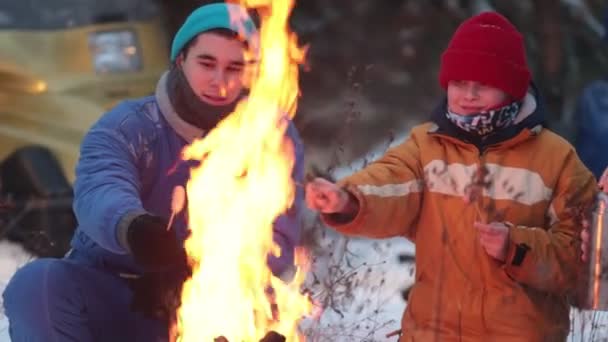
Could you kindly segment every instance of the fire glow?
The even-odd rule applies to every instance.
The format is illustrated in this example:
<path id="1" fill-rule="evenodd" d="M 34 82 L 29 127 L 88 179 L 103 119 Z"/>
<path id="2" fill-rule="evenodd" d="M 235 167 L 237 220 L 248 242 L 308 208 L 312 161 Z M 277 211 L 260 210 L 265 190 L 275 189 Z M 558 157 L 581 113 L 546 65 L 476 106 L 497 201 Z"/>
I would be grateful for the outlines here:
<path id="1" fill-rule="evenodd" d="M 267 254 L 280 252 L 272 238 L 272 223 L 293 204 L 295 185 L 291 177 L 294 161 L 293 145 L 286 137 L 287 117 L 292 118 L 295 114 L 298 92 L 298 65 L 304 61 L 305 51 L 297 46 L 297 37 L 288 30 L 288 19 L 294 3 L 290 0 L 250 0 L 241 2 L 244 7 L 260 9 L 260 43 L 257 56 L 245 56 L 246 60 L 259 57 L 257 68 L 250 76 L 250 93 L 248 98 L 240 102 L 235 111 L 223 121 L 203 139 L 196 141 L 184 150 L 183 159 L 201 161 L 200 166 L 193 168 L 187 186 L 189 226 L 192 232 L 185 245 L 193 271 L 192 277 L 185 282 L 182 292 L 182 304 L 178 311 L 173 339 L 177 341 L 213 341 L 221 336 L 230 341 L 258 341 L 272 330 L 286 337 L 287 342 L 304 340 L 297 332 L 298 321 L 313 310 L 311 301 L 299 290 L 307 270 L 302 251 L 296 253 L 297 272 L 293 281 L 287 284 L 272 275 L 267 265 Z"/>
<path id="2" fill-rule="evenodd" d="M 596 309 L 600 308 L 600 288 L 602 273 L 602 258 L 604 257 L 602 254 L 602 238 L 604 234 L 603 229 L 604 214 L 606 209 L 605 206 L 605 202 L 599 200 L 598 216 L 596 224 L 594 228 L 595 230 L 595 245 L 593 265 L 593 300 L 591 308 Z"/>

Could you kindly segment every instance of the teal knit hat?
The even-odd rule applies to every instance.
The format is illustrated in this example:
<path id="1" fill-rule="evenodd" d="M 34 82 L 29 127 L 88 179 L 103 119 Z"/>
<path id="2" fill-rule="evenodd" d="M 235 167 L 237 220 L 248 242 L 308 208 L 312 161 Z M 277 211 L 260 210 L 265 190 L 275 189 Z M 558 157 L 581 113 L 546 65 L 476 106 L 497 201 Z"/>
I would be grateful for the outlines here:
<path id="1" fill-rule="evenodd" d="M 251 45 L 251 41 L 256 36 L 257 30 L 254 23 L 244 7 L 235 4 L 221 3 L 215 3 L 202 6 L 191 13 L 176 34 L 173 40 L 171 50 L 171 61 L 175 61 L 179 53 L 188 42 L 202 32 L 220 28 L 231 30 L 239 34 Z"/>

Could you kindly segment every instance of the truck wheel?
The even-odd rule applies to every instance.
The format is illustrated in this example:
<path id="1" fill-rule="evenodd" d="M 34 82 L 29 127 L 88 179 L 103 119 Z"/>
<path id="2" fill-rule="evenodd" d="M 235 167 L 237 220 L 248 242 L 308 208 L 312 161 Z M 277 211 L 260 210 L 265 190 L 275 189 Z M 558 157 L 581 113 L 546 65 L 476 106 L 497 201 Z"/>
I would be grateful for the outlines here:
<path id="1" fill-rule="evenodd" d="M 2 228 L 3 236 L 10 240 L 22 244 L 26 250 L 40 257 L 61 257 L 70 249 L 70 241 L 76 227 L 76 220 L 72 210 L 73 191 L 58 161 L 50 150 L 41 146 L 26 146 L 15 151 L 0 164 L 0 192 L 2 196 L 9 204 L 10 210 L 6 213 Z"/>

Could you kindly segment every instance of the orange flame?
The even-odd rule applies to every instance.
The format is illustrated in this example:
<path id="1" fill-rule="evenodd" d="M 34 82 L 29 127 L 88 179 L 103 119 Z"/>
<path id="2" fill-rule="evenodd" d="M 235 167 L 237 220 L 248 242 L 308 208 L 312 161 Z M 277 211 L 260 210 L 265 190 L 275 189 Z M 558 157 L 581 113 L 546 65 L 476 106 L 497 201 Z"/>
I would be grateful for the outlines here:
<path id="1" fill-rule="evenodd" d="M 292 205 L 295 191 L 291 175 L 294 163 L 293 145 L 285 136 L 287 117 L 292 118 L 295 113 L 298 91 L 298 64 L 304 62 L 305 50 L 298 48 L 296 36 L 288 30 L 287 21 L 293 6 L 292 0 L 243 1 L 245 7 L 263 8 L 260 14 L 261 21 L 258 70 L 251 76 L 249 97 L 238 105 L 237 109 L 203 139 L 196 141 L 184 150 L 184 159 L 202 160 L 200 167 L 193 169 L 187 186 L 189 225 L 192 233 L 185 243 L 194 274 L 184 285 L 182 292 L 182 305 L 178 311 L 175 339 L 179 341 L 211 341 L 222 336 L 229 341 L 258 341 L 270 331 L 278 332 L 291 341 L 304 340 L 296 331 L 300 319 L 312 311 L 312 303 L 299 291 L 307 270 L 301 253 L 296 254 L 296 263 L 300 266 L 293 281 L 287 284 L 272 275 L 266 262 L 269 253 L 278 254 L 279 250 L 272 238 L 272 225 L 276 218 Z M 268 288 L 274 289 L 270 296 Z"/>

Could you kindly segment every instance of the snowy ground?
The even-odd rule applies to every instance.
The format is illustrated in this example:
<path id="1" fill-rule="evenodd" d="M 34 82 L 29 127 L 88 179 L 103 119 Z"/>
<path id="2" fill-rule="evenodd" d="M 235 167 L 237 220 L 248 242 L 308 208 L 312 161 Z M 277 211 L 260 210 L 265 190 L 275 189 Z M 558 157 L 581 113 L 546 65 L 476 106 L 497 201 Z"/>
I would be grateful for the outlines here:
<path id="1" fill-rule="evenodd" d="M 31 260 L 32 256 L 25 251 L 20 245 L 2 240 L 4 241 L 0 241 L 0 291 L 3 291 L 13 273 L 17 270 L 17 268 Z M 8 322 L 4 315 L 3 306 L 0 309 L 0 342 L 9 342 L 10 340 L 8 333 Z M 0 303 L 3 301 L 0 295 Z"/>
<path id="2" fill-rule="evenodd" d="M 404 239 L 376 240 L 347 239 L 332 232 L 321 244 L 326 251 L 331 251 L 333 259 L 341 259 L 337 263 L 322 255 L 322 260 L 317 260 L 313 269 L 319 280 L 318 286 L 312 286 L 315 300 L 323 303 L 325 308 L 320 318 L 306 333 L 311 341 L 397 341 L 397 337 L 388 340 L 385 335 L 400 328 L 400 321 L 405 305 L 401 292 L 413 282 L 413 264 L 403 264 L 399 262 L 398 254 L 414 255 L 414 246 Z"/>

